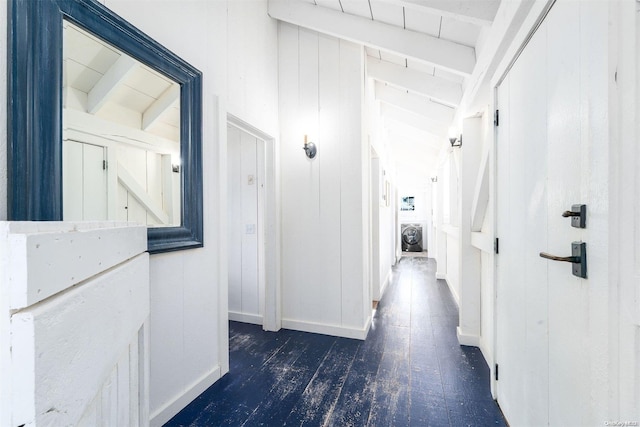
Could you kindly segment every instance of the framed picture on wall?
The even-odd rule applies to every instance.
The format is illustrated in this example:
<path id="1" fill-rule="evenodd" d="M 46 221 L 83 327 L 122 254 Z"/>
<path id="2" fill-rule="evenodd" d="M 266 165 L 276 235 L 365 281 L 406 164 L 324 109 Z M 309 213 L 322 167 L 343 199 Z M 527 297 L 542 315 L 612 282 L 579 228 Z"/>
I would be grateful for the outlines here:
<path id="1" fill-rule="evenodd" d="M 403 211 L 414 211 L 415 209 L 415 205 L 414 196 L 403 196 L 401 199 L 401 203 L 400 210 Z"/>

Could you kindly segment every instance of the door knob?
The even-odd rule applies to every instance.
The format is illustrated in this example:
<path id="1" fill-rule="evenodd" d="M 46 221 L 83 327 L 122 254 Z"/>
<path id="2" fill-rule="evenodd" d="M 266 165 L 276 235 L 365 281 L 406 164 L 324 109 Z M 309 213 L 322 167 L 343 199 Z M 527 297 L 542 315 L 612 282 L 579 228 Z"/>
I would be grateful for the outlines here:
<path id="1" fill-rule="evenodd" d="M 572 272 L 575 277 L 587 278 L 587 266 L 586 243 L 582 242 L 572 242 L 572 255 L 570 256 L 564 257 L 552 255 L 544 252 L 540 252 L 540 257 L 556 261 L 568 262 L 572 263 Z"/>

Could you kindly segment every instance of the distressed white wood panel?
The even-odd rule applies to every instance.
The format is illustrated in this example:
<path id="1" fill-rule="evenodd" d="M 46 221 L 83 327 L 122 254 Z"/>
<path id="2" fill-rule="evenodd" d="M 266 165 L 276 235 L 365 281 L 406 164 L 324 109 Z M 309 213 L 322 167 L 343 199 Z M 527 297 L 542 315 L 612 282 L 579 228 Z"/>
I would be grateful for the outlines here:
<path id="1" fill-rule="evenodd" d="M 83 220 L 83 170 L 82 166 L 83 162 L 83 155 L 82 144 L 75 141 L 65 140 L 63 143 L 63 216 L 66 221 Z"/>
<path id="2" fill-rule="evenodd" d="M 259 315 L 258 249 L 257 186 L 257 141 L 255 137 L 245 132 L 241 132 L 241 160 L 242 210 L 240 214 L 242 218 L 242 304 L 241 313 Z"/>
<path id="3" fill-rule="evenodd" d="M 57 297 L 15 313 L 11 319 L 13 382 L 16 386 L 13 393 L 14 421 L 15 425 L 26 424 L 74 425 L 79 421 L 96 394 L 110 378 L 114 367 L 133 339 L 137 339 L 138 331 L 149 314 L 148 254 L 144 253 L 114 269 L 97 276 L 80 286 L 73 288 Z M 106 395 L 102 390 L 103 402 Z"/>
<path id="4" fill-rule="evenodd" d="M 146 228 L 137 226 L 123 226 L 113 222 L 110 229 L 93 229 L 71 228 L 62 233 L 57 231 L 40 232 L 36 229 L 21 231 L 18 224 L 12 223 L 9 238 L 10 281 L 11 309 L 20 309 L 37 303 L 65 289 L 114 266 L 146 250 Z"/>
<path id="5" fill-rule="evenodd" d="M 144 365 L 139 362 L 144 359 L 143 346 L 139 346 L 139 341 L 144 332 L 144 325 L 130 343 L 115 366 L 102 385 L 76 425 L 80 427 L 93 427 L 98 425 L 136 426 L 148 425 L 148 420 L 146 405 L 149 398 L 144 396 L 145 391 L 144 386 L 145 380 Z"/>
<path id="6" fill-rule="evenodd" d="M 320 271 L 320 283 L 325 284 L 314 291 L 318 300 L 326 314 L 326 318 L 332 323 L 336 323 L 342 314 L 340 305 L 342 277 L 340 269 L 341 255 L 341 237 L 340 190 L 342 173 L 341 166 L 341 145 L 347 142 L 342 138 L 339 93 L 340 72 L 340 41 L 334 37 L 319 35 L 319 54 L 321 59 L 319 73 L 319 92 L 320 96 L 318 161 L 321 174 L 319 193 L 320 220 L 319 224 L 318 243 L 323 249 L 317 262 L 323 267 Z"/>
<path id="7" fill-rule="evenodd" d="M 229 311 L 237 312 L 241 312 L 242 308 L 241 301 L 242 279 L 242 214 L 241 156 L 240 143 L 240 131 L 235 127 L 231 126 L 227 126 L 227 142 L 228 200 L 227 208 L 228 210 L 228 226 L 227 230 L 228 248 L 228 289 Z"/>
<path id="8" fill-rule="evenodd" d="M 371 301 L 369 293 L 369 284 L 365 276 L 368 269 L 368 237 L 369 233 L 368 214 L 368 167 L 369 147 L 363 143 L 361 130 L 362 112 L 364 55 L 360 46 L 340 39 L 340 85 L 339 90 L 340 100 L 341 164 L 341 182 L 340 193 L 341 199 L 342 317 L 342 326 L 354 328 L 364 328 L 364 321 L 370 313 Z M 365 306 L 370 309 L 365 313 Z"/>
<path id="9" fill-rule="evenodd" d="M 82 198 L 83 220 L 106 220 L 108 215 L 107 202 L 107 172 L 105 167 L 106 155 L 104 147 L 90 144 L 82 144 L 83 151 L 82 166 L 83 172 L 82 183 L 83 187 L 82 192 Z"/>

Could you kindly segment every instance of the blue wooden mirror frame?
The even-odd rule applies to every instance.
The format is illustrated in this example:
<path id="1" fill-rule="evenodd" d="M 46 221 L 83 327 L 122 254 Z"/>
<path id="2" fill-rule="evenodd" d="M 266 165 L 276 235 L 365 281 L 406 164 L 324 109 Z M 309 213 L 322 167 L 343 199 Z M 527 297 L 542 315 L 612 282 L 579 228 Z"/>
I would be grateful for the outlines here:
<path id="1" fill-rule="evenodd" d="M 10 0 L 8 4 L 9 29 L 8 40 L 8 214 L 9 220 L 58 221 L 63 219 L 62 202 L 62 76 L 63 54 L 63 18 L 73 22 L 129 55 L 181 84 L 180 104 L 181 182 L 181 226 L 148 228 L 148 250 L 152 253 L 203 247 L 202 157 L 202 73 L 102 5 L 93 0 Z"/>

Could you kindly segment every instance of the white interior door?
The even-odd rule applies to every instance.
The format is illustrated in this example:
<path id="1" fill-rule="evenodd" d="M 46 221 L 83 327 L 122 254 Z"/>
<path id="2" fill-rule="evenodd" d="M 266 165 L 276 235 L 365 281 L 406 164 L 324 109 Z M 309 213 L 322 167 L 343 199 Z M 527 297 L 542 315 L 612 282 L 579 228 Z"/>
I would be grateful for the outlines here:
<path id="1" fill-rule="evenodd" d="M 264 277 L 263 254 L 260 249 L 263 240 L 261 223 L 264 186 L 264 143 L 254 136 L 233 126 L 228 126 L 228 199 L 229 285 L 229 318 L 233 320 L 262 324 L 264 313 Z"/>
<path id="2" fill-rule="evenodd" d="M 64 220 L 104 220 L 108 219 L 106 153 L 106 147 L 69 140 L 65 140 L 64 144 L 63 193 Z"/>
<path id="3" fill-rule="evenodd" d="M 498 401 L 511 425 L 602 425 L 607 419 L 607 297 L 608 293 L 607 204 L 608 199 L 606 158 L 608 146 L 607 95 L 607 2 L 558 1 L 552 8 L 498 88 L 497 102 L 500 114 L 497 136 L 497 234 L 500 244 L 497 262 L 497 361 L 499 368 L 497 387 Z M 571 255 L 571 242 L 587 242 L 588 279 L 572 276 L 572 264 L 544 259 L 538 253 L 545 252 L 564 257 Z M 570 219 L 561 215 L 575 204 L 587 204 L 587 228 L 573 228 Z"/>

